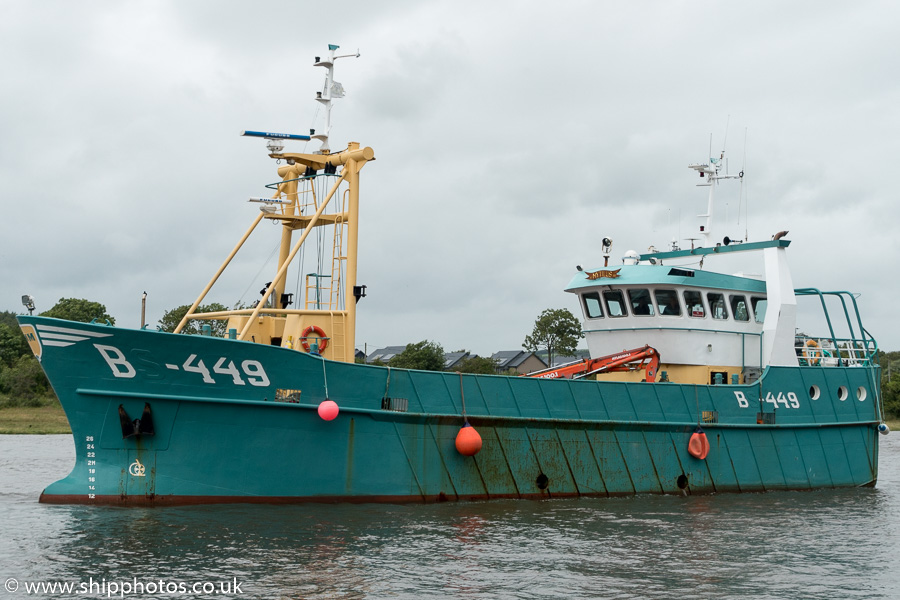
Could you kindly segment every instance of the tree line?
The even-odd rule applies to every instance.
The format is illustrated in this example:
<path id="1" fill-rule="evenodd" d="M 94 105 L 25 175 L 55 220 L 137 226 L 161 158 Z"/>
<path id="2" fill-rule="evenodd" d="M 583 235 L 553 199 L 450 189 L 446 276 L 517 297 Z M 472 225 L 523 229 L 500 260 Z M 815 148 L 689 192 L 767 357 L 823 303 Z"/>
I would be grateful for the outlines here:
<path id="1" fill-rule="evenodd" d="M 547 364 L 552 364 L 554 356 L 575 354 L 578 341 L 583 335 L 580 322 L 568 309 L 547 309 L 536 319 L 532 333 L 526 336 L 522 347 L 535 353 L 543 349 L 547 356 Z M 444 351 L 440 344 L 426 340 L 416 343 L 407 345 L 404 350 L 386 363 L 376 360 L 373 364 L 410 369 L 443 371 L 444 367 Z M 475 356 L 465 358 L 453 367 L 454 371 L 464 373 L 497 374 L 496 363 L 490 358 Z"/>
<path id="2" fill-rule="evenodd" d="M 884 401 L 884 406 L 885 414 L 891 418 L 896 419 L 900 418 L 900 351 L 884 352 L 879 350 L 877 356 L 877 360 L 882 369 L 882 394 Z"/>
<path id="3" fill-rule="evenodd" d="M 15 312 L 3 311 L 0 315 L 0 408 L 8 406 L 37 406 L 59 403 L 18 325 Z M 575 354 L 578 341 L 583 335 L 578 319 L 567 309 L 547 309 L 536 319 L 532 333 L 525 337 L 523 348 L 533 351 L 545 351 L 551 364 L 554 356 Z M 375 362 L 398 368 L 444 371 L 444 351 L 439 343 L 424 340 L 407 346 L 402 352 L 386 363 Z M 882 391 L 886 417 L 894 419 L 900 418 L 900 352 L 884 352 L 879 350 L 875 358 L 882 368 Z M 39 315 L 81 322 L 102 321 L 115 325 L 115 320 L 103 304 L 82 299 L 63 298 L 50 309 Z M 453 368 L 456 372 L 494 374 L 497 367 L 492 359 L 475 356 L 466 358 Z M 159 330 L 173 332 L 191 305 L 185 304 L 165 312 L 159 323 Z M 212 335 L 224 337 L 226 324 L 222 321 L 211 321 Z M 218 302 L 198 307 L 197 312 L 211 312 L 228 310 Z M 189 321 L 183 332 L 191 334 L 200 333 L 198 321 Z"/>
<path id="4" fill-rule="evenodd" d="M 406 369 L 441 371 L 445 370 L 445 351 L 439 343 L 426 340 L 408 344 L 403 351 L 385 362 L 377 359 L 370 364 L 381 366 L 387 366 Z M 496 364 L 492 359 L 478 356 L 464 358 L 452 370 L 465 373 L 496 374 Z M 361 358 L 356 362 L 365 362 L 365 359 Z"/>

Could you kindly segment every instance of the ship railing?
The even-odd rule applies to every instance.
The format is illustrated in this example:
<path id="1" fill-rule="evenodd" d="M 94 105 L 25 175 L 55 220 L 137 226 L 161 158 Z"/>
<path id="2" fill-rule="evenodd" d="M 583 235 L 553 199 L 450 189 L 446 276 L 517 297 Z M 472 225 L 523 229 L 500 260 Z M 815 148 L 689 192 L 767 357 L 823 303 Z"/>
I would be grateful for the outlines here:
<path id="1" fill-rule="evenodd" d="M 876 341 L 863 326 L 855 296 L 847 291 L 822 291 L 815 288 L 794 289 L 797 296 L 815 296 L 819 298 L 821 306 L 828 328 L 828 335 L 818 337 L 799 334 L 794 345 L 801 365 L 824 366 L 872 366 L 875 362 L 875 356 L 878 350 Z M 849 332 L 849 337 L 837 337 L 831 315 L 826 304 L 826 296 L 838 299 L 843 312 L 844 324 Z"/>
<path id="2" fill-rule="evenodd" d="M 844 366 L 867 366 L 872 365 L 877 347 L 874 340 L 864 342 L 847 338 L 816 337 L 801 335 L 796 338 L 795 349 L 800 366 L 821 366 L 825 367 Z"/>

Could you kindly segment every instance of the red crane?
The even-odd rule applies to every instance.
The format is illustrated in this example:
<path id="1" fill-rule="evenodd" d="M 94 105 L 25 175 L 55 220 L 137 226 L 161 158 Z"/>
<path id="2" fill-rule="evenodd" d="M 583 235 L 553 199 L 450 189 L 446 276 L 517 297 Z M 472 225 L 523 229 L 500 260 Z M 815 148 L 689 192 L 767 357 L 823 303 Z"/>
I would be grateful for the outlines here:
<path id="1" fill-rule="evenodd" d="M 591 375 L 606 372 L 644 370 L 645 374 L 644 380 L 648 382 L 655 382 L 657 372 L 660 362 L 660 356 L 656 349 L 646 345 L 644 347 L 628 350 L 606 356 L 590 359 L 585 359 L 560 366 L 524 375 L 530 377 L 554 379 L 552 378 L 579 379 Z"/>

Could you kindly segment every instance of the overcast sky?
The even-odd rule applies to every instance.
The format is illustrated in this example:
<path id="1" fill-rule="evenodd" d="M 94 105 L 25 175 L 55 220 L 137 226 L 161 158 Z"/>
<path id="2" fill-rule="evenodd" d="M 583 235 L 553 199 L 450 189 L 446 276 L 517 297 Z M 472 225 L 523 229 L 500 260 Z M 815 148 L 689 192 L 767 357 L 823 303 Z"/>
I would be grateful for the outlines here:
<path id="1" fill-rule="evenodd" d="M 857 291 L 866 326 L 884 350 L 900 350 L 900 321 L 894 313 L 900 291 L 896 166 L 900 157 L 900 5 L 890 2 L 468 2 L 138 2 L 0 1 L 0 310 L 21 311 L 20 296 L 29 292 L 42 312 L 64 296 L 104 303 L 120 326 L 139 326 L 142 291 L 148 292 L 148 321 L 155 325 L 166 309 L 192 302 L 258 211 L 246 198 L 268 194 L 263 185 L 279 179 L 261 141 L 237 136 L 243 128 L 301 133 L 318 124 L 315 96 L 325 71 L 311 64 L 332 42 L 362 57 L 337 62 L 336 76 L 348 93 L 333 110 L 332 148 L 353 140 L 374 148 L 377 159 L 362 171 L 359 283 L 368 285 L 368 297 L 359 303 L 357 346 L 369 348 L 426 340 L 483 354 L 519 348 L 543 308 L 568 308 L 580 316 L 574 296 L 563 291 L 578 265 L 601 266 L 600 238 L 612 237 L 614 263 L 629 249 L 641 250 L 694 236 L 707 198 L 687 164 L 705 160 L 725 145 L 731 171 L 746 170 L 744 185 L 726 183 L 719 188 L 719 234 L 759 241 L 787 228 L 795 286 Z M 259 234 L 240 257 L 237 272 L 212 290 L 208 302 L 252 302 L 275 269 L 264 265 L 278 238 Z M 318 145 L 295 143 L 293 151 L 313 151 Z"/>

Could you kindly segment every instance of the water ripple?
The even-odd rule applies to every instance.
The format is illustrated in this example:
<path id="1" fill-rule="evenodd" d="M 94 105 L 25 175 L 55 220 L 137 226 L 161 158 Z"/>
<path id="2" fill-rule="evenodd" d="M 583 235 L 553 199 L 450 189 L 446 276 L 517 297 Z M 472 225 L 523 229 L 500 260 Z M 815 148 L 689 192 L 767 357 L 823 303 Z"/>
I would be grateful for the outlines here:
<path id="1" fill-rule="evenodd" d="M 71 441 L 64 436 L 0 436 L 0 508 L 4 515 L 0 557 L 3 574 L 25 580 L 102 580 L 243 581 L 244 597 L 289 599 L 380 598 L 677 598 L 682 599 L 893 598 L 900 587 L 900 574 L 893 564 L 900 548 L 900 445 L 896 435 L 885 438 L 881 453 L 881 481 L 878 488 L 685 497 L 677 496 L 409 505 L 198 506 L 154 509 L 40 505 L 36 501 L 42 486 L 70 470 Z"/>

